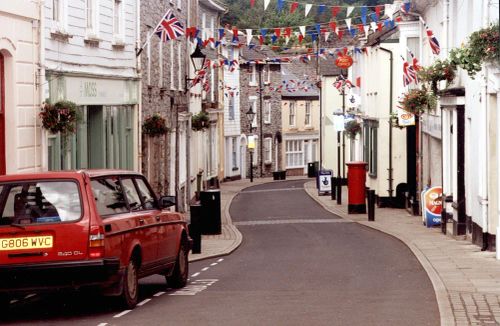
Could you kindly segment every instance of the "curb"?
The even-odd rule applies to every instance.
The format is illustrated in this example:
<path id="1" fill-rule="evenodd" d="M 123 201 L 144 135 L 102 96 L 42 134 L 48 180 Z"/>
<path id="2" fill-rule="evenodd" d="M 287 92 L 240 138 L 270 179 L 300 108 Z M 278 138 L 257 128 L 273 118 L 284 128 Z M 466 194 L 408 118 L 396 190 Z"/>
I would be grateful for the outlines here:
<path id="1" fill-rule="evenodd" d="M 311 192 L 313 188 L 306 186 L 312 182 L 310 182 L 305 184 L 304 189 L 309 196 L 318 203 L 326 210 L 345 219 L 376 230 L 394 237 L 403 243 L 412 251 L 426 272 L 433 286 L 440 315 L 440 325 L 446 326 L 451 325 L 455 325 L 455 321 L 454 317 L 448 296 L 448 292 L 440 276 L 428 260 L 426 256 L 408 239 L 405 236 L 398 233 L 385 230 L 376 225 L 374 225 L 368 222 L 361 222 L 350 219 L 342 213 L 333 210 L 322 202 L 313 194 Z"/>

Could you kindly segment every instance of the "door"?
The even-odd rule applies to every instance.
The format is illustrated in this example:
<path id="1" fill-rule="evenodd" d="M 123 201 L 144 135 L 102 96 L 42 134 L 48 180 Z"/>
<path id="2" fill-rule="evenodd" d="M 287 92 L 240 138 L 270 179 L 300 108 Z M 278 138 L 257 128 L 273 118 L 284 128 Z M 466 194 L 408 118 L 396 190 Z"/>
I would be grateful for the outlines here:
<path id="1" fill-rule="evenodd" d="M 4 70 L 4 57 L 0 52 L 0 175 L 6 174 L 5 150 L 5 92 L 4 83 L 5 79 Z"/>

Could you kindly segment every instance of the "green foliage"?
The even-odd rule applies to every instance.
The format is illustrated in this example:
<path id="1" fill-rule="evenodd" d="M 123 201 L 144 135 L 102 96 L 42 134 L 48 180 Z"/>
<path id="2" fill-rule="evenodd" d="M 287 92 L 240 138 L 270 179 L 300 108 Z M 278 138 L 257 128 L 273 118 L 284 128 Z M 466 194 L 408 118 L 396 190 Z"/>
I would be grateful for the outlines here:
<path id="1" fill-rule="evenodd" d="M 228 8 L 227 14 L 223 17 L 222 22 L 223 25 L 227 24 L 231 26 L 235 26 L 241 29 L 251 28 L 252 29 L 283 27 L 310 26 L 319 23 L 324 23 L 330 21 L 331 17 L 331 6 L 337 5 L 344 6 L 348 5 L 359 6 L 372 6 L 394 2 L 391 0 L 332 0 L 327 1 L 323 0 L 310 0 L 306 2 L 315 5 L 323 4 L 327 6 L 325 12 L 319 16 L 317 13 L 318 6 L 313 6 L 309 15 L 305 17 L 304 12 L 303 1 L 299 7 L 292 15 L 290 12 L 290 2 L 285 2 L 283 9 L 279 14 L 277 10 L 277 1 L 272 1 L 264 12 L 263 5 L 263 0 L 256 0 L 254 8 L 250 8 L 250 0 L 224 0 L 226 8 Z M 345 18 L 345 8 L 337 17 L 338 22 Z M 359 8 L 351 16 L 360 16 Z M 370 12 L 374 8 L 369 8 L 368 15 Z M 274 31 L 269 30 L 269 35 Z"/>
<path id="2" fill-rule="evenodd" d="M 355 139 L 357 134 L 359 134 L 361 131 L 361 124 L 356 120 L 351 120 L 345 123 L 345 132 L 347 137 L 351 139 Z"/>
<path id="3" fill-rule="evenodd" d="M 192 130 L 197 131 L 201 131 L 209 127 L 209 121 L 210 121 L 209 117 L 207 113 L 203 111 L 201 111 L 198 113 L 193 115 L 192 118 Z"/>
<path id="4" fill-rule="evenodd" d="M 423 68 L 419 71 L 418 76 L 422 81 L 427 82 L 431 84 L 431 88 L 435 94 L 437 92 L 437 83 L 442 80 L 446 80 L 448 84 L 452 82 L 455 78 L 456 66 L 447 59 L 443 60 L 437 59 L 431 66 Z"/>
<path id="5" fill-rule="evenodd" d="M 500 48 L 499 44 L 500 40 L 499 35 L 499 24 L 497 23 L 487 28 L 482 29 L 475 32 L 470 35 L 467 43 L 463 45 L 459 48 L 455 48 L 450 51 L 450 59 L 452 63 L 467 71 L 470 76 L 473 80 L 477 72 L 481 71 L 483 62 L 493 62 L 500 63 Z"/>
<path id="6" fill-rule="evenodd" d="M 401 107 L 406 111 L 410 112 L 416 115 L 418 115 L 427 111 L 434 110 L 436 107 L 437 101 L 436 97 L 433 93 L 428 91 L 424 88 L 422 89 L 412 89 L 404 95 L 404 98 L 400 102 Z"/>
<path id="7" fill-rule="evenodd" d="M 142 125 L 142 129 L 143 133 L 148 135 L 152 137 L 163 135 L 168 132 L 168 129 L 166 125 L 166 120 L 158 114 L 154 114 L 151 116 L 147 117 L 144 121 Z"/>
<path id="8" fill-rule="evenodd" d="M 42 127 L 54 134 L 60 133 L 64 136 L 75 133 L 77 128 L 77 124 L 80 119 L 76 104 L 74 102 L 63 100 L 52 105 L 49 101 L 45 102 L 39 114 L 42 123 Z"/>

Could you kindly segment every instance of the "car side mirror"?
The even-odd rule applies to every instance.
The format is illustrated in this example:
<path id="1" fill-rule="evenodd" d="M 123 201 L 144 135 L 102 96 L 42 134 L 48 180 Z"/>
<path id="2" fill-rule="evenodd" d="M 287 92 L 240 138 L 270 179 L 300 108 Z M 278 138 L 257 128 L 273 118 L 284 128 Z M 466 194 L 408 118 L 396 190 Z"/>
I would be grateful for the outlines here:
<path id="1" fill-rule="evenodd" d="M 175 205 L 176 204 L 176 200 L 175 196 L 162 196 L 160 199 L 160 204 L 161 208 L 167 208 Z"/>

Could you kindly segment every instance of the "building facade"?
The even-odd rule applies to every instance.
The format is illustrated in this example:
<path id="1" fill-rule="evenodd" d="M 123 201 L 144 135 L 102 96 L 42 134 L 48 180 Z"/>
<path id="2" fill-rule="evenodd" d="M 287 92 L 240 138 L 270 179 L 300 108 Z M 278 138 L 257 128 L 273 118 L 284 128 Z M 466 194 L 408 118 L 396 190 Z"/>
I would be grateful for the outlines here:
<path id="1" fill-rule="evenodd" d="M 22 1 L 10 2 L 4 1 L 0 3 L 0 174 L 40 171 L 47 168 L 42 156 L 43 139 L 38 116 L 43 96 L 42 87 L 44 82 L 41 78 L 43 73 L 40 62 L 43 41 L 40 39 L 42 22 L 40 18 L 43 13 L 42 1 Z"/>
<path id="2" fill-rule="evenodd" d="M 45 99 L 53 103 L 63 100 L 74 102 L 78 109 L 80 116 L 76 133 L 66 137 L 44 131 L 42 139 L 44 145 L 43 156 L 43 164 L 51 170 L 89 168 L 121 168 L 139 171 L 139 137 L 140 133 L 139 86 L 140 85 L 135 50 L 138 38 L 139 1 L 104 0 L 100 1 L 91 0 L 75 3 L 65 0 L 44 2 L 42 35 L 44 46 L 42 65 L 44 69 L 44 85 Z"/>

